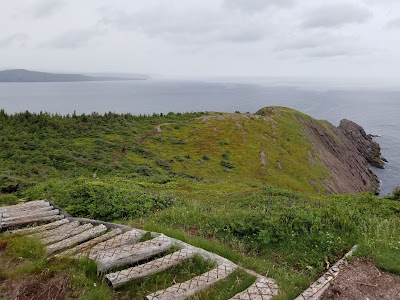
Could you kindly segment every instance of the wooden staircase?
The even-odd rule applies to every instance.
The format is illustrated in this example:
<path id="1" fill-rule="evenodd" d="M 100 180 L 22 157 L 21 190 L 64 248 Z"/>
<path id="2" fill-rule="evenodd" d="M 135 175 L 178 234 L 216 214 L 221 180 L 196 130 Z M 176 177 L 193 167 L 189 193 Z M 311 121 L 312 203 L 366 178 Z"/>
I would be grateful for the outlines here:
<path id="1" fill-rule="evenodd" d="M 106 273 L 105 277 L 113 288 L 118 288 L 135 280 L 164 271 L 185 261 L 197 255 L 213 263 L 217 266 L 212 270 L 185 282 L 177 283 L 169 287 L 146 296 L 148 300 L 186 299 L 197 293 L 206 289 L 228 276 L 235 270 L 240 267 L 228 260 L 215 254 L 158 233 L 151 233 L 151 239 L 143 242 L 139 242 L 146 232 L 138 229 L 116 224 L 87 219 L 73 218 L 47 200 L 38 200 L 0 208 L 0 231 L 34 236 L 40 239 L 46 246 L 46 252 L 48 256 L 63 256 L 88 257 L 96 262 L 98 271 Z M 274 280 L 245 269 L 242 269 L 257 278 L 249 288 L 231 298 L 237 300 L 267 300 L 278 294 L 279 289 Z M 160 255 L 170 250 L 173 246 L 177 251 L 162 257 Z M 123 268 L 134 263 L 140 263 L 136 267 Z M 123 269 L 116 272 L 108 272 L 115 268 Z"/>

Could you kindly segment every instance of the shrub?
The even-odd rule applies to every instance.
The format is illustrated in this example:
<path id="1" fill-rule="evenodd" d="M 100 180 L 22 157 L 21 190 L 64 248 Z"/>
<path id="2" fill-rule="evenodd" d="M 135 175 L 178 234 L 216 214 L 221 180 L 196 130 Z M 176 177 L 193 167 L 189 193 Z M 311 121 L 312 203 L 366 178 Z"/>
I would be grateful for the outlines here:
<path id="1" fill-rule="evenodd" d="M 211 158 L 206 155 L 203 155 L 202 158 L 204 161 L 209 161 L 210 159 Z"/>
<path id="2" fill-rule="evenodd" d="M 237 167 L 232 163 L 228 161 L 223 161 L 223 159 L 220 163 L 220 165 L 226 168 L 231 169 L 232 169 Z"/>
<path id="3" fill-rule="evenodd" d="M 174 156 L 174 159 L 179 162 L 184 162 L 184 158 L 183 158 L 180 156 Z"/>
<path id="4" fill-rule="evenodd" d="M 128 182 L 123 182 L 119 180 L 112 180 L 107 182 L 99 181 L 90 181 L 82 178 L 66 181 L 68 182 L 56 181 L 52 181 L 46 184 L 37 186 L 25 192 L 27 197 L 35 199 L 45 197 L 49 198 L 62 207 L 73 216 L 86 217 L 105 220 L 112 220 L 124 218 L 135 218 L 143 216 L 149 213 L 164 209 L 172 205 L 174 201 L 173 197 L 164 193 L 150 193 L 144 192 L 142 188 L 136 185 L 133 185 Z"/>
<path id="5" fill-rule="evenodd" d="M 228 150 L 226 151 L 224 151 L 226 152 L 222 154 L 222 158 L 226 160 L 230 160 L 232 152 Z"/>
<path id="6" fill-rule="evenodd" d="M 399 201 L 400 201 L 400 188 L 398 187 L 391 193 L 393 194 L 387 197 L 388 198 L 392 200 Z"/>
<path id="7" fill-rule="evenodd" d="M 0 194 L 0 206 L 7 205 L 11 205 L 18 204 L 18 197 L 14 196 L 16 195 L 6 194 Z"/>
<path id="8" fill-rule="evenodd" d="M 187 145 L 187 142 L 182 139 L 178 139 L 180 140 L 172 141 L 171 144 L 176 145 Z"/>
<path id="9" fill-rule="evenodd" d="M 171 170 L 171 166 L 168 162 L 161 160 L 156 160 L 155 163 L 156 164 L 160 167 L 166 170 Z"/>

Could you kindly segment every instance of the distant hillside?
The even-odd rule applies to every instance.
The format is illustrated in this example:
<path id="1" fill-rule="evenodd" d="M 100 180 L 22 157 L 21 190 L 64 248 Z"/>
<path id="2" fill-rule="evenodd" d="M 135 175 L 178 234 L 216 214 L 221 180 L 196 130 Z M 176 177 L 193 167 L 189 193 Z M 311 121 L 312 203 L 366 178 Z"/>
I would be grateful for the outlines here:
<path id="1" fill-rule="evenodd" d="M 21 69 L 15 69 L 11 70 L 0 71 L 0 82 L 71 82 L 94 81 L 99 81 L 122 80 L 136 80 L 147 79 L 143 77 L 138 76 L 137 78 L 130 77 L 128 78 L 112 77 L 95 77 L 78 74 L 59 74 L 40 72 L 32 71 Z"/>
<path id="2" fill-rule="evenodd" d="M 380 162 L 380 154 L 376 144 L 365 134 L 359 126 L 349 121 L 342 121 L 341 127 L 336 127 L 325 121 L 316 120 L 295 110 L 279 107 L 266 107 L 254 114 L 246 113 L 224 113 L 174 114 L 146 116 L 119 115 L 110 113 L 103 116 L 97 114 L 65 117 L 24 113 L 11 117 L 0 113 L 4 139 L 0 159 L 5 170 L 15 170 L 10 181 L 3 186 L 31 180 L 35 177 L 41 182 L 48 173 L 53 179 L 64 172 L 100 176 L 116 176 L 130 178 L 134 176 L 156 177 L 161 181 L 177 176 L 176 181 L 189 178 L 204 182 L 224 182 L 228 184 L 265 184 L 312 194 L 340 193 L 359 193 L 367 191 L 377 191 L 379 184 L 377 177 L 368 168 L 370 162 Z M 16 136 L 16 132 L 25 133 Z M 0 188 L 3 183 L 0 176 Z"/>

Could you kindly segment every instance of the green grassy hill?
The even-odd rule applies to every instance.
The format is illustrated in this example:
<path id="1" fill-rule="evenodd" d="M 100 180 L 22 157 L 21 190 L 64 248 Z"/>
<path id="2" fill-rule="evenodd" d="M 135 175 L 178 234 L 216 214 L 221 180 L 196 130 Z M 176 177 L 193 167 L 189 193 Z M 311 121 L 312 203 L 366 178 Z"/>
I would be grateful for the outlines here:
<path id="1" fill-rule="evenodd" d="M 341 148 L 345 142 L 343 136 L 338 136 L 335 127 L 324 121 L 318 121 L 297 111 L 280 107 L 261 110 L 256 114 L 227 114 L 221 113 L 175 114 L 146 116 L 118 115 L 110 113 L 103 116 L 97 114 L 65 117 L 26 113 L 10 116 L 0 111 L 0 125 L 3 133 L 1 142 L 2 148 L 0 155 L 2 166 L 0 177 L 0 188 L 6 188 L 13 185 L 27 186 L 55 178 L 73 178 L 79 176 L 91 176 L 102 179 L 118 176 L 125 178 L 135 178 L 142 177 L 156 181 L 180 181 L 184 179 L 202 183 L 263 184 L 290 189 L 310 194 L 324 194 L 332 191 L 328 183 L 334 179 L 327 163 L 317 150 L 321 148 L 315 138 L 324 135 L 328 141 L 337 141 L 336 148 Z M 340 189 L 346 192 L 353 192 L 373 190 L 370 186 L 361 187 L 357 190 L 350 187 Z M 354 182 L 366 171 L 362 164 L 362 170 L 354 173 Z M 318 133 L 309 132 L 311 125 L 319 129 Z"/>
<path id="2" fill-rule="evenodd" d="M 332 263 L 356 243 L 360 245 L 359 254 L 375 258 L 380 268 L 400 273 L 400 258 L 398 248 L 400 244 L 400 204 L 398 193 L 380 200 L 371 193 L 359 194 L 329 195 L 333 189 L 373 190 L 372 177 L 362 177 L 366 170 L 362 159 L 355 161 L 359 168 L 347 169 L 354 173 L 344 184 L 334 176 L 333 168 L 340 174 L 346 170 L 346 161 L 354 159 L 354 148 L 334 126 L 287 108 L 275 107 L 262 109 L 256 114 L 197 113 L 144 116 L 120 115 L 116 114 L 68 116 L 24 113 L 9 116 L 0 110 L 0 148 L 0 205 L 15 202 L 17 198 L 36 199 L 49 198 L 73 215 L 114 221 L 133 225 L 137 227 L 165 233 L 224 256 L 239 264 L 275 278 L 282 289 L 279 299 L 292 299 L 316 279 L 325 266 L 327 259 Z M 27 258 L 19 274 L 34 275 L 49 267 L 45 263 L 36 268 L 27 268 L 25 264 L 38 263 Z M 2 280 L 11 280 L 16 273 L 0 273 L 0 288 Z M 0 249 L 12 248 L 6 240 Z M 122 298 L 109 292 L 109 297 Z M 354 180 L 358 185 L 346 185 Z"/>

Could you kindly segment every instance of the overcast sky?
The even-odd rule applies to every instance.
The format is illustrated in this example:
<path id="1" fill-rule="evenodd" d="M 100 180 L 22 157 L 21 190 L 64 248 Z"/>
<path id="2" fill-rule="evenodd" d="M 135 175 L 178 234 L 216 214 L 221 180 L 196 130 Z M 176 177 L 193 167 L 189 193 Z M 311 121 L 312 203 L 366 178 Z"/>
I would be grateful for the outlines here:
<path id="1" fill-rule="evenodd" d="M 36 70 L 74 72 L 131 72 L 185 76 L 288 76 L 383 77 L 400 78 L 400 0 L 186 0 L 0 0 L 0 69 L 23 68 Z"/>

